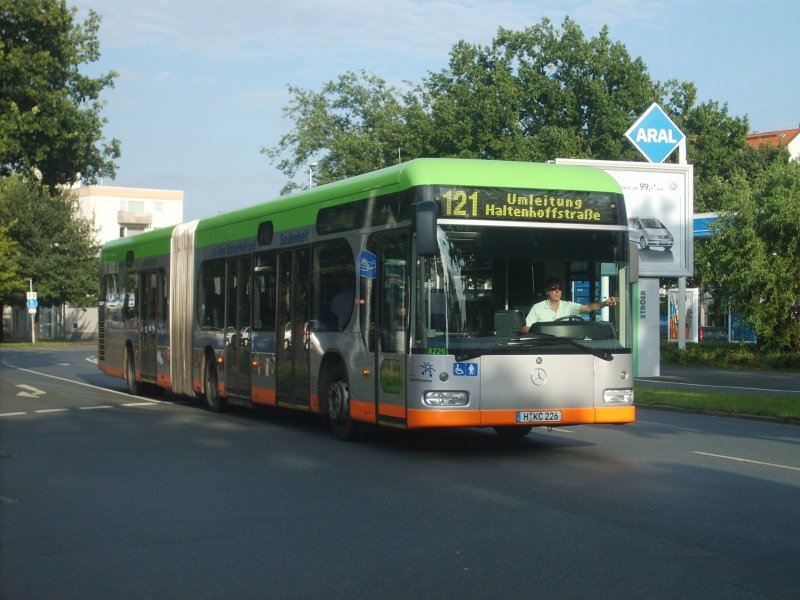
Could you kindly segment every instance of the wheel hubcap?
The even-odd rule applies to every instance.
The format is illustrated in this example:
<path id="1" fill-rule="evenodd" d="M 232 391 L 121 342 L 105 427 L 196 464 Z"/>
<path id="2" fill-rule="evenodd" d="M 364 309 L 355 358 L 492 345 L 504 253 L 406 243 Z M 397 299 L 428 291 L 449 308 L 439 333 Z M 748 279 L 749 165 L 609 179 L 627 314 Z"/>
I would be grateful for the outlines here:
<path id="1" fill-rule="evenodd" d="M 347 404 L 347 392 L 345 386 L 342 382 L 337 382 L 330 385 L 328 396 L 328 405 L 329 417 L 334 420 L 336 420 L 346 414 Z"/>

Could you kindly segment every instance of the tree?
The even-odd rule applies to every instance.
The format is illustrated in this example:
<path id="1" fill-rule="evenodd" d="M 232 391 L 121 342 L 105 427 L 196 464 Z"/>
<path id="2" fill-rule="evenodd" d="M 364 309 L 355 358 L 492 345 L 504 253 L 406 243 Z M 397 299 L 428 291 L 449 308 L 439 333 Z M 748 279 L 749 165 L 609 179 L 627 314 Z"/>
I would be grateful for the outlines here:
<path id="1" fill-rule="evenodd" d="M 641 59 L 632 59 L 623 45 L 610 41 L 607 27 L 588 41 L 577 23 L 567 17 L 559 30 L 547 19 L 522 31 L 500 30 L 488 47 L 460 42 L 451 50 L 449 68 L 428 78 L 426 88 L 434 124 L 432 146 L 442 155 L 480 158 L 543 161 L 561 156 L 604 159 L 637 159 L 636 152 L 624 139 L 623 134 L 635 117 L 657 99 L 658 88 L 651 80 Z"/>
<path id="2" fill-rule="evenodd" d="M 55 306 L 67 303 L 78 306 L 87 306 L 94 303 L 96 296 L 99 248 L 95 242 L 96 232 L 92 223 L 80 214 L 77 198 L 68 190 L 55 195 L 37 181 L 15 176 L 0 179 L 0 224 L 7 228 L 9 238 L 16 241 L 16 269 L 12 263 L 10 271 L 19 273 L 15 283 L 4 289 L 0 301 L 0 311 L 4 305 L 22 304 L 26 285 L 19 277 L 33 279 L 41 306 Z"/>
<path id="3" fill-rule="evenodd" d="M 0 0 L 0 176 L 16 173 L 39 176 L 42 182 L 51 189 L 75 183 L 79 178 L 91 183 L 104 176 L 113 177 L 116 167 L 114 160 L 119 157 L 119 141 L 114 139 L 103 145 L 102 127 L 107 122 L 100 115 L 103 104 L 99 100 L 100 92 L 107 87 L 112 87 L 116 74 L 112 72 L 93 78 L 80 74 L 81 65 L 97 61 L 99 57 L 98 31 L 100 19 L 92 10 L 84 23 L 75 23 L 76 8 L 68 9 L 64 0 Z"/>
<path id="4" fill-rule="evenodd" d="M 17 244 L 8 234 L 9 227 L 0 218 L 0 299 L 9 297 L 14 294 L 18 293 L 22 288 L 22 279 L 18 270 L 18 259 Z M 0 341 L 3 341 L 3 330 L 0 326 Z M 2 304 L 0 301 L 0 315 L 2 315 Z"/>
<path id="5" fill-rule="evenodd" d="M 800 351 L 800 264 L 797 259 L 800 254 L 800 180 L 800 164 L 788 160 L 788 155 L 782 154 L 783 159 L 774 161 L 750 179 L 736 174 L 728 187 L 723 190 L 720 201 L 725 208 L 715 235 L 710 238 L 703 250 L 702 260 L 709 267 L 705 269 L 706 282 L 711 284 L 717 297 L 729 299 L 734 312 L 753 325 L 760 340 L 767 348 L 790 351 Z"/>
<path id="6" fill-rule="evenodd" d="M 426 118 L 420 104 L 419 89 L 412 86 L 402 92 L 376 76 L 362 71 L 358 73 L 349 72 L 324 85 L 320 93 L 289 86 L 289 91 L 292 96 L 289 106 L 284 109 L 284 114 L 295 122 L 295 129 L 282 136 L 275 147 L 261 149 L 290 180 L 282 192 L 287 193 L 300 186 L 291 180 L 313 160 L 317 163 L 317 180 L 322 183 L 352 176 L 387 166 L 423 154 L 424 137 L 418 133 L 420 125 Z"/>

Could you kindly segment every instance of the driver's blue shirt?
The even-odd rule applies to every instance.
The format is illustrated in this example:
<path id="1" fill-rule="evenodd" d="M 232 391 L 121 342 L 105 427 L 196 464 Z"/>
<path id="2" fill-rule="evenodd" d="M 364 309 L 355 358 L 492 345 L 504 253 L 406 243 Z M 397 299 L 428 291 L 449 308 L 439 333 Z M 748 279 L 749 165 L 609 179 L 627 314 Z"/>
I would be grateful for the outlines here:
<path id="1" fill-rule="evenodd" d="M 526 318 L 526 325 L 529 326 L 537 322 L 545 322 L 552 321 L 559 318 L 579 315 L 581 311 L 581 304 L 566 300 L 560 300 L 557 309 L 553 310 L 551 306 L 550 301 L 547 299 L 533 305 Z"/>

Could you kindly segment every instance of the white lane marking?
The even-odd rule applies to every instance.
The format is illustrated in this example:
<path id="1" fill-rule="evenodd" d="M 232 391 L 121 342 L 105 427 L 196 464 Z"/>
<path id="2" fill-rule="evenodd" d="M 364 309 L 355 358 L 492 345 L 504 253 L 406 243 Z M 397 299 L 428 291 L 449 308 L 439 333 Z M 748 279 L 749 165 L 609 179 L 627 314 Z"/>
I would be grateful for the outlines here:
<path id="1" fill-rule="evenodd" d="M 34 411 L 35 413 L 39 414 L 54 413 L 63 412 L 67 412 L 70 410 L 66 408 L 55 408 L 53 409 L 39 409 Z"/>
<path id="2" fill-rule="evenodd" d="M 133 396 L 127 392 L 122 392 L 66 378 L 43 373 L 36 371 L 11 365 L 5 359 L 1 362 L 10 368 L 21 371 L 34 374 L 40 376 L 94 389 L 109 393 L 121 395 L 129 398 Z M 172 404 L 172 402 L 152 399 L 151 402 L 159 404 Z"/>
<path id="3" fill-rule="evenodd" d="M 772 463 L 753 460 L 737 457 L 709 453 L 698 451 L 693 451 L 694 454 L 711 457 L 747 463 L 773 467 L 796 471 L 800 472 L 800 468 L 796 467 Z"/>
<path id="4" fill-rule="evenodd" d="M 122 406 L 129 407 L 150 406 L 157 406 L 157 402 L 140 402 L 136 403 L 126 403 L 122 404 Z"/>
<path id="5" fill-rule="evenodd" d="M 15 387 L 20 388 L 25 391 L 21 391 L 16 394 L 19 397 L 37 398 L 42 395 L 46 395 L 46 392 L 32 386 L 25 384 L 16 384 Z"/>
<path id="6" fill-rule="evenodd" d="M 28 414 L 25 412 L 14 412 L 10 413 L 0 413 L 0 417 L 22 416 Z"/>
<path id="7" fill-rule="evenodd" d="M 97 405 L 95 406 L 81 406 L 76 408 L 79 410 L 90 410 L 107 409 L 111 409 L 115 407 L 111 405 Z"/>

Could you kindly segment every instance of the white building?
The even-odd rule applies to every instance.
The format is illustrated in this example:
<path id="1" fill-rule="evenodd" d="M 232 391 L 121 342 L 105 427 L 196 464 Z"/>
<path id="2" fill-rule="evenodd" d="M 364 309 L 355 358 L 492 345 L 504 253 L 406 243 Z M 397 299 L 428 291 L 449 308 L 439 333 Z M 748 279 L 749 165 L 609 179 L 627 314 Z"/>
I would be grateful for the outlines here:
<path id="1" fill-rule="evenodd" d="M 96 225 L 98 243 L 102 244 L 115 239 L 183 222 L 184 191 L 166 190 L 93 185 L 74 189 L 82 214 Z M 97 307 L 76 308 L 68 306 L 60 307 L 39 307 L 39 337 L 43 339 L 68 339 L 72 340 L 95 339 L 97 330 Z M 6 336 L 13 338 L 30 339 L 30 318 L 25 308 L 7 307 L 3 317 Z"/>
<path id="2" fill-rule="evenodd" d="M 183 219 L 184 191 L 103 186 L 93 185 L 75 189 L 81 210 L 86 218 L 94 222 L 98 230 L 98 240 L 101 244 L 122 237 L 128 237 L 137 233 L 181 223 Z"/>

